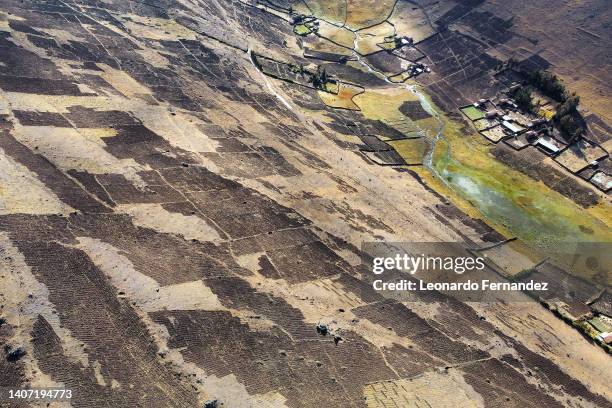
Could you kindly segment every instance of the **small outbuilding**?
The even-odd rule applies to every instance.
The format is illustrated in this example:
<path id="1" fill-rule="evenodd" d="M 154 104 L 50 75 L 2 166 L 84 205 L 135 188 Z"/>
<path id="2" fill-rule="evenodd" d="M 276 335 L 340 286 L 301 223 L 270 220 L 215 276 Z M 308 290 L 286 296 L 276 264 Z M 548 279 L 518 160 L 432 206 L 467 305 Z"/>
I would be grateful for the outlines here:
<path id="1" fill-rule="evenodd" d="M 558 153 L 561 149 L 561 148 L 552 138 L 548 137 L 541 137 L 536 141 L 536 145 L 541 148 L 547 153 L 553 155 Z"/>
<path id="2" fill-rule="evenodd" d="M 612 344 L 612 332 L 602 332 L 604 333 L 600 333 L 597 337 L 598 340 L 601 341 L 606 344 Z"/>

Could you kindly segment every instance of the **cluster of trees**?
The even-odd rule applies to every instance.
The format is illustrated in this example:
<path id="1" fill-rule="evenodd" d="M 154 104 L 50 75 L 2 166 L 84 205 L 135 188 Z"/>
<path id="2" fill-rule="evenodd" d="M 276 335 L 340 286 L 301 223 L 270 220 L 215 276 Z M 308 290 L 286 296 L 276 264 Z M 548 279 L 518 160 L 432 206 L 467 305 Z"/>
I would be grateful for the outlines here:
<path id="1" fill-rule="evenodd" d="M 567 98 L 567 93 L 565 87 L 556 75 L 546 71 L 538 70 L 527 73 L 527 77 L 530 84 L 540 90 L 543 94 L 552 98 L 559 102 L 564 102 Z"/>
<path id="2" fill-rule="evenodd" d="M 513 68 L 518 65 L 519 62 L 516 58 L 512 57 L 505 61 L 499 60 L 494 69 L 498 71 L 505 69 L 509 69 Z"/>
<path id="3" fill-rule="evenodd" d="M 556 115 L 562 117 L 576 112 L 580 101 L 580 97 L 574 93 L 573 93 L 568 97 L 558 106 L 557 110 Z"/>
<path id="4" fill-rule="evenodd" d="M 580 100 L 579 96 L 572 92 L 557 108 L 556 114 L 553 119 L 553 122 L 569 142 L 573 142 L 580 137 L 584 130 L 584 121 L 577 109 Z"/>
<path id="5" fill-rule="evenodd" d="M 314 73 L 309 73 L 310 77 L 308 81 L 313 84 L 314 87 L 318 89 L 323 89 L 327 83 L 329 79 L 325 69 L 323 68 L 322 70 L 321 66 L 317 66 L 317 71 Z"/>
<path id="6" fill-rule="evenodd" d="M 514 93 L 513 98 L 520 109 L 527 112 L 533 112 L 534 107 L 531 92 L 531 87 L 521 87 Z"/>
<path id="7" fill-rule="evenodd" d="M 529 112 L 533 112 L 534 106 L 531 93 L 533 87 L 537 88 L 542 93 L 560 102 L 553 118 L 553 124 L 561 133 L 567 141 L 571 143 L 579 138 L 583 133 L 585 129 L 585 124 L 583 119 L 577 109 L 580 101 L 580 97 L 574 93 L 569 94 L 563 84 L 557 76 L 549 72 L 539 70 L 526 73 L 527 78 L 530 85 L 522 87 L 515 91 L 512 96 L 518 107 L 522 110 Z"/>
<path id="8" fill-rule="evenodd" d="M 293 64 L 289 64 L 291 71 L 303 77 L 307 71 L 304 66 L 304 64 L 295 65 Z"/>
<path id="9" fill-rule="evenodd" d="M 305 68 L 303 64 L 297 65 L 290 64 L 291 71 L 295 73 L 300 75 L 301 77 L 308 76 L 307 81 L 312 84 L 315 88 L 320 89 L 324 89 L 326 85 L 330 80 L 325 68 L 318 66 L 316 72 L 309 71 Z"/>

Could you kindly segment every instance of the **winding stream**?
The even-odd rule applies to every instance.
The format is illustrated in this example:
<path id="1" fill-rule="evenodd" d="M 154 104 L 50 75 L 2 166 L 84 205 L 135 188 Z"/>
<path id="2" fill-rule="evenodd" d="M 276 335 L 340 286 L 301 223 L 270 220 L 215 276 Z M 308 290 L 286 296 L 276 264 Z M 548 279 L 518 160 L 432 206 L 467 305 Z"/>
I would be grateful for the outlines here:
<path id="1" fill-rule="evenodd" d="M 469 157 L 453 154 L 453 148 L 470 148 L 469 135 L 459 140 L 445 136 L 446 122 L 430 102 L 426 94 L 415 84 L 398 84 L 391 81 L 381 72 L 373 68 L 363 60 L 357 51 L 352 50 L 356 60 L 368 70 L 388 83 L 405 88 L 417 97 L 422 108 L 436 120 L 437 126 L 435 133 L 430 139 L 430 147 L 423 160 L 424 167 L 453 193 L 465 200 L 489 221 L 515 236 L 547 252 L 578 242 L 612 242 L 612 228 L 569 199 L 525 175 L 509 168 L 496 160 L 482 146 L 474 148 Z M 355 47 L 359 39 L 356 32 Z"/>
<path id="2" fill-rule="evenodd" d="M 472 135 L 459 135 L 457 129 L 449 129 L 446 124 L 454 128 L 454 124 L 440 114 L 417 84 L 396 83 L 389 80 L 386 75 L 369 65 L 357 51 L 361 35 L 358 30 L 330 22 L 328 23 L 348 29 L 354 33 L 352 55 L 368 71 L 391 85 L 406 89 L 418 99 L 422 108 L 436 120 L 435 135 L 429 135 L 430 146 L 423 159 L 424 168 L 452 194 L 465 201 L 501 231 L 514 236 L 548 253 L 553 248 L 579 242 L 612 242 L 612 232 L 609 207 L 600 208 L 598 212 L 586 210 L 567 198 L 531 178 L 508 167 L 491 156 L 488 147 Z M 272 88 L 264 74 L 260 72 L 272 92 L 291 110 L 291 106 Z M 248 51 L 252 64 L 259 70 Z"/>

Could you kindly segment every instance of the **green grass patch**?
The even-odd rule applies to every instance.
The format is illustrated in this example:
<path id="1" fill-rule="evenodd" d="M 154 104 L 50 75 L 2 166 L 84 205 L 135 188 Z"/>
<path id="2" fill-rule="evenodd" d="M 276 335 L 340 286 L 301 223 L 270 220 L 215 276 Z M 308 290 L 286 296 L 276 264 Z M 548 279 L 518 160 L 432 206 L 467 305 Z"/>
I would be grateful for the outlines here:
<path id="1" fill-rule="evenodd" d="M 311 33 L 311 32 L 310 28 L 303 24 L 297 24 L 299 25 L 295 25 L 293 29 L 294 33 L 301 36 L 305 36 Z"/>
<path id="2" fill-rule="evenodd" d="M 588 321 L 594 328 L 600 332 L 608 332 L 612 331 L 612 325 L 611 325 L 607 322 L 597 317 L 594 318 Z"/>
<path id="3" fill-rule="evenodd" d="M 408 164 L 422 164 L 426 146 L 425 141 L 421 138 L 417 138 L 413 139 L 408 139 L 393 141 L 386 142 L 395 149 L 402 157 Z"/>
<path id="4" fill-rule="evenodd" d="M 480 110 L 473 106 L 467 106 L 469 107 L 462 108 L 461 111 L 472 121 L 473 121 L 484 118 L 485 114 L 484 112 Z"/>

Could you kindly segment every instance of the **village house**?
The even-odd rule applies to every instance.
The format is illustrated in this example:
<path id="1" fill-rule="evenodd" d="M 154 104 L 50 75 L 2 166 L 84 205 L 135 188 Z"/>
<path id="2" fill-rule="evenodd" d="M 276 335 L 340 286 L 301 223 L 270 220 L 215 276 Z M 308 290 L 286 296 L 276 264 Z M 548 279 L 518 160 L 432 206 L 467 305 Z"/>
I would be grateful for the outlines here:
<path id="1" fill-rule="evenodd" d="M 530 128 L 533 128 L 547 123 L 548 122 L 547 119 L 543 118 L 538 118 L 528 122 L 527 126 Z"/>
<path id="2" fill-rule="evenodd" d="M 597 337 L 597 340 L 601 341 L 606 344 L 612 344 L 612 332 L 602 332 L 604 333 L 600 333 Z"/>
<path id="3" fill-rule="evenodd" d="M 493 119 L 499 116 L 500 115 L 499 111 L 495 110 L 490 110 L 485 113 L 485 118 L 489 119 Z"/>
<path id="4" fill-rule="evenodd" d="M 538 132 L 531 130 L 525 133 L 525 135 L 526 139 L 528 143 L 532 143 L 536 141 L 539 135 Z"/>
<path id="5" fill-rule="evenodd" d="M 521 126 L 515 123 L 508 120 L 503 120 L 501 123 L 503 127 L 509 131 L 512 135 L 515 135 L 519 133 L 525 129 L 521 127 Z"/>
<path id="6" fill-rule="evenodd" d="M 555 155 L 559 153 L 563 149 L 564 145 L 563 145 L 555 139 L 546 135 L 541 137 L 536 141 L 535 145 L 543 151 L 549 155 Z"/>

